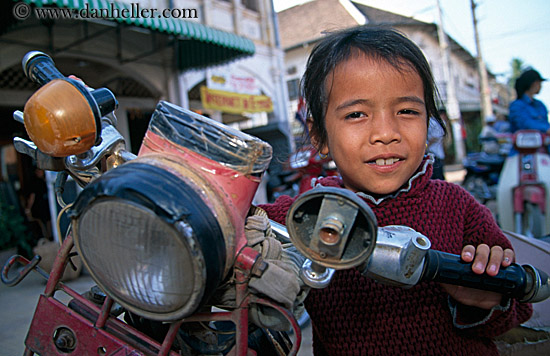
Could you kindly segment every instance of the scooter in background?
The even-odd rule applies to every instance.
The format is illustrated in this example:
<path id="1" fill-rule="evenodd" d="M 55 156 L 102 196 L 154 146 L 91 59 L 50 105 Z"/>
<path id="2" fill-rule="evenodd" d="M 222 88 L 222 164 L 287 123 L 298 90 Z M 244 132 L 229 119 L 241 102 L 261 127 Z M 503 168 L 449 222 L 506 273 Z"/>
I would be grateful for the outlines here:
<path id="1" fill-rule="evenodd" d="M 502 170 L 497 191 L 498 221 L 501 228 L 531 237 L 542 238 L 550 234 L 550 156 L 547 149 L 550 144 L 550 136 L 535 130 L 521 130 L 512 135 L 514 147 L 518 153 L 507 157 Z"/>
<path id="2" fill-rule="evenodd" d="M 483 204 L 496 199 L 498 181 L 503 167 L 506 156 L 508 152 L 497 137 L 480 137 L 479 139 L 484 147 L 494 147 L 490 150 L 484 149 L 480 152 L 469 153 L 463 160 L 463 165 L 466 171 L 465 177 L 462 183 L 463 187 L 474 196 L 477 200 Z"/>
<path id="3" fill-rule="evenodd" d="M 314 186 L 316 178 L 331 176 L 337 176 L 338 172 L 335 164 L 331 157 L 321 157 L 313 146 L 309 146 L 292 154 L 285 163 L 285 170 L 274 178 L 269 185 L 270 200 L 273 201 L 282 195 L 296 196 L 309 190 Z"/>

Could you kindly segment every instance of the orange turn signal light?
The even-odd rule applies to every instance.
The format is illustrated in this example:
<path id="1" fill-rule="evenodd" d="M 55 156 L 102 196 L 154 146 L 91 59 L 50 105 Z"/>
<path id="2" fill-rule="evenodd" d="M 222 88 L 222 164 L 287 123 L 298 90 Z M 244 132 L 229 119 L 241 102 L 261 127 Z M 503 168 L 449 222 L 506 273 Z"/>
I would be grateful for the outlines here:
<path id="1" fill-rule="evenodd" d="M 24 122 L 26 130 L 30 138 L 42 152 L 55 157 L 63 157 L 82 153 L 90 149 L 95 143 L 98 131 L 96 120 L 88 101 L 80 90 L 68 81 L 61 79 L 55 79 L 41 87 L 27 102 L 24 109 Z"/>

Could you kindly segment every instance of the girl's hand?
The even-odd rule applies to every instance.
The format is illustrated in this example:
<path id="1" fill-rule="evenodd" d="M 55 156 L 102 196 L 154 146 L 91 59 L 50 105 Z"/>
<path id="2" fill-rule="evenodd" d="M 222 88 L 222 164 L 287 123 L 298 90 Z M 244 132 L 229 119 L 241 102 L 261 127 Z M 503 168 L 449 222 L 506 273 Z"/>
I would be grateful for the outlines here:
<path id="1" fill-rule="evenodd" d="M 87 87 L 88 87 L 84 81 L 80 78 L 74 75 L 69 75 L 68 78 L 79 81 L 80 82 Z"/>
<path id="2" fill-rule="evenodd" d="M 468 245 L 463 248 L 461 255 L 462 260 L 466 262 L 473 262 L 472 267 L 472 271 L 477 274 L 487 273 L 490 277 L 498 274 L 500 267 L 507 267 L 514 261 L 515 257 L 514 251 L 510 249 L 503 250 L 500 246 L 494 246 L 491 248 L 485 244 L 481 244 L 476 248 L 472 245 Z M 442 284 L 443 287 L 450 296 L 460 303 L 465 305 L 478 307 L 484 309 L 490 309 L 502 302 L 502 294 L 459 286 Z"/>

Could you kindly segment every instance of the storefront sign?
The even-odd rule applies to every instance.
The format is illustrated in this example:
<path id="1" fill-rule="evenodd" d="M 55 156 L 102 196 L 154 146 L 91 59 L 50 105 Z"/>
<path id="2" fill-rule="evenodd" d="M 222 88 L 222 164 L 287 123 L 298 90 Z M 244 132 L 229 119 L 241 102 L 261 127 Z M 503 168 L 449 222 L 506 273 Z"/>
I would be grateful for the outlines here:
<path id="1" fill-rule="evenodd" d="M 254 95 L 242 94 L 208 88 L 209 87 L 203 86 L 201 88 L 201 100 L 202 104 L 205 109 L 211 109 L 221 111 L 226 113 L 239 114 L 243 113 L 272 112 L 273 110 L 273 104 L 270 97 L 263 95 Z"/>
<path id="2" fill-rule="evenodd" d="M 209 89 L 213 89 L 244 94 L 260 95 L 261 93 L 256 78 L 253 77 L 236 67 L 224 67 L 223 70 L 215 68 L 213 69 L 207 69 L 207 86 Z"/>

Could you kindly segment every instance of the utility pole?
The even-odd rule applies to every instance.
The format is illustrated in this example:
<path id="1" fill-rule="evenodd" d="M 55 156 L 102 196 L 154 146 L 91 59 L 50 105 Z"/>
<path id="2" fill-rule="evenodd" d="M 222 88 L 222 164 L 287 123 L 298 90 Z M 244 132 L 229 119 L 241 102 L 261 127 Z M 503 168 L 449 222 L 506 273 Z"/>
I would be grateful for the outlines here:
<path id="1" fill-rule="evenodd" d="M 446 34 L 443 27 L 443 19 L 442 12 L 439 0 L 437 0 L 437 4 L 439 20 L 438 32 L 440 51 L 443 62 L 443 70 L 446 87 L 446 109 L 451 125 L 454 139 L 455 157 L 455 163 L 461 163 L 465 155 L 465 149 L 462 134 L 462 125 L 461 114 L 455 88 L 455 81 L 450 69 L 450 51 Z"/>
<path id="2" fill-rule="evenodd" d="M 477 20 L 475 10 L 477 6 L 474 0 L 470 0 L 471 4 L 471 8 L 472 14 L 476 48 L 477 53 L 477 57 L 478 71 L 480 79 L 480 87 L 481 117 L 481 121 L 482 127 L 486 127 L 486 118 L 493 115 L 493 111 L 491 99 L 490 94 L 490 90 L 488 82 L 488 77 L 486 67 L 482 57 L 482 54 L 477 26 Z"/>

